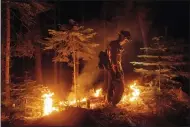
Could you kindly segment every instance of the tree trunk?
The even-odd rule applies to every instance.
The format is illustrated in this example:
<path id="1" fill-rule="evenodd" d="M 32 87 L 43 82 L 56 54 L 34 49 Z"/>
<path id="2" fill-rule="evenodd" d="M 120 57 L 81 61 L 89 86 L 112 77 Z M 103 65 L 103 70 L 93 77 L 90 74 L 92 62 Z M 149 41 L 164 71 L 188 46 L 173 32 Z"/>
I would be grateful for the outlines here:
<path id="1" fill-rule="evenodd" d="M 6 5 L 6 39 L 5 37 L 6 41 L 6 51 L 5 66 L 5 84 L 6 100 L 7 104 L 11 103 L 10 102 L 10 12 L 9 1 L 5 1 L 7 2 Z"/>
<path id="2" fill-rule="evenodd" d="M 77 88 L 76 75 L 76 52 L 74 50 L 73 57 L 73 65 L 74 63 L 73 68 L 73 83 L 74 87 L 75 97 L 77 100 Z"/>
<path id="3" fill-rule="evenodd" d="M 42 71 L 41 56 L 41 50 L 39 46 L 35 46 L 35 67 L 36 79 L 37 83 L 41 84 L 42 82 L 43 84 Z"/>
<path id="4" fill-rule="evenodd" d="M 78 93 L 78 86 L 79 88 L 78 83 L 78 68 L 79 70 L 78 65 L 79 62 L 78 61 L 77 53 L 78 52 L 74 51 L 73 58 L 73 65 L 74 63 L 73 68 L 74 70 L 73 75 L 73 79 L 74 91 L 76 100 L 80 99 L 79 98 Z M 77 106 L 79 106 L 79 103 L 77 103 Z"/>
<path id="5" fill-rule="evenodd" d="M 80 89 L 79 86 L 78 82 L 79 70 L 79 64 L 78 53 L 76 51 L 76 58 L 75 56 L 76 62 L 76 73 L 75 71 L 76 75 L 76 80 L 77 90 Z"/>
<path id="6" fill-rule="evenodd" d="M 147 38 L 147 30 L 145 28 L 145 24 L 143 20 L 143 18 L 141 14 L 143 12 L 138 12 L 137 16 L 139 24 L 139 25 L 141 32 L 143 40 L 144 46 L 145 47 L 149 46 L 148 45 Z"/>
<path id="7" fill-rule="evenodd" d="M 104 10 L 104 41 L 103 39 L 104 43 L 104 50 L 105 50 L 107 46 L 106 45 L 107 38 L 105 37 L 107 37 L 106 30 L 106 19 L 105 21 L 106 14 Z M 104 67 L 103 74 L 104 72 L 104 90 L 107 91 L 108 85 L 108 80 L 107 71 Z M 117 25 L 118 27 L 118 24 Z M 117 28 L 116 27 L 116 29 L 117 29 Z"/>
<path id="8" fill-rule="evenodd" d="M 61 84 L 62 82 L 62 63 L 61 62 L 57 65 L 59 65 L 58 74 L 59 74 L 58 79 L 58 84 Z"/>
<path id="9" fill-rule="evenodd" d="M 57 68 L 58 68 L 56 60 L 53 64 L 54 76 L 54 84 L 57 84 L 58 82 L 58 72 Z M 56 52 L 55 55 L 56 57 Z"/>

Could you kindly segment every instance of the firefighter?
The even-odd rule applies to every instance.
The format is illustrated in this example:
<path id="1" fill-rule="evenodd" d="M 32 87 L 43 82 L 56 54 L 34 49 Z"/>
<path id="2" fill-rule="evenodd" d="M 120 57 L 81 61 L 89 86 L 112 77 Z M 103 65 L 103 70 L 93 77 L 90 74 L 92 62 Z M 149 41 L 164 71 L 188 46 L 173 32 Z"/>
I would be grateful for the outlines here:
<path id="1" fill-rule="evenodd" d="M 124 30 L 120 31 L 118 39 L 110 42 L 107 49 L 105 53 L 107 57 L 107 64 L 103 64 L 104 66 L 107 65 L 106 69 L 108 70 L 108 84 L 107 99 L 108 103 L 111 103 L 114 107 L 120 101 L 124 91 L 124 75 L 121 63 L 122 59 L 122 53 L 124 50 L 122 46 L 126 43 L 131 41 L 131 37 L 129 32 L 127 31 L 122 31 Z M 104 61 L 102 60 L 101 60 L 99 61 Z M 100 62 L 99 64 L 101 65 Z M 105 59 L 104 60 L 105 62 Z"/>
<path id="2" fill-rule="evenodd" d="M 122 61 L 122 53 L 124 50 L 122 46 L 126 43 L 131 41 L 130 37 L 130 33 L 127 31 L 121 31 L 119 34 L 119 36 L 117 40 L 113 41 L 111 41 L 108 47 L 107 53 L 109 60 L 109 62 L 111 66 L 111 70 L 112 78 L 118 79 L 116 78 L 122 78 L 124 75 L 121 63 Z"/>

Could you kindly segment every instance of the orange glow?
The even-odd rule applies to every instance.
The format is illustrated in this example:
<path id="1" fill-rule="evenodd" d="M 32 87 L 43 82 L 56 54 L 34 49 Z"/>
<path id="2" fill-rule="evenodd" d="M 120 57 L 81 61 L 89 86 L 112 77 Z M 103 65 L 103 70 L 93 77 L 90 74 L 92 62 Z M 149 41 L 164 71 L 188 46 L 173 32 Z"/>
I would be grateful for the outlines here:
<path id="1" fill-rule="evenodd" d="M 66 101 L 59 101 L 58 105 L 60 106 L 56 107 L 53 106 L 55 102 L 53 102 L 52 95 L 53 97 L 54 93 L 50 92 L 43 94 L 44 102 L 44 108 L 43 115 L 48 115 L 52 113 L 54 111 L 60 111 L 66 109 L 63 107 L 68 106 L 77 106 L 79 104 L 84 105 L 85 103 L 83 102 L 87 102 L 87 99 L 92 99 L 92 101 L 90 103 L 90 108 L 93 108 L 91 109 L 98 107 L 98 106 L 103 104 L 104 102 L 101 97 L 103 97 L 103 92 L 102 88 L 101 88 L 94 90 L 90 91 L 90 95 L 91 95 L 89 98 L 85 97 L 80 98 L 82 99 L 77 99 L 73 96 L 67 98 L 69 99 Z M 138 87 L 136 82 L 132 83 L 134 84 L 129 85 L 129 93 L 125 91 L 122 97 L 120 102 L 124 105 L 128 103 L 130 103 L 138 101 L 140 98 L 140 89 Z"/>
<path id="2" fill-rule="evenodd" d="M 101 89 L 97 89 L 94 94 L 95 97 L 100 97 L 102 94 L 102 89 L 100 88 Z"/>
<path id="3" fill-rule="evenodd" d="M 121 103 L 124 104 L 129 102 L 133 102 L 138 101 L 140 94 L 140 90 L 137 86 L 136 81 L 135 83 L 135 80 L 133 84 L 129 86 L 130 92 L 128 94 L 124 93 L 123 97 L 122 95 Z"/>
<path id="4" fill-rule="evenodd" d="M 78 103 L 77 102 L 79 103 L 88 101 L 87 100 L 87 98 L 83 97 L 85 98 L 80 99 L 82 100 L 71 99 L 67 101 L 60 101 L 59 104 L 61 106 L 67 106 L 65 105 L 73 106 Z"/>
<path id="5" fill-rule="evenodd" d="M 122 103 L 125 103 L 127 100 L 127 95 L 124 95 L 121 100 Z"/>
<path id="6" fill-rule="evenodd" d="M 80 102 L 86 102 L 87 100 L 87 98 L 83 98 Z"/>
<path id="7" fill-rule="evenodd" d="M 72 100 L 69 100 L 69 105 L 75 105 L 77 101 L 76 100 L 76 99 Z"/>
<path id="8" fill-rule="evenodd" d="M 42 97 L 44 98 L 44 110 L 43 115 L 49 115 L 53 110 L 53 101 L 52 96 L 55 94 L 53 93 L 46 93 L 45 95 L 44 93 Z"/>
<path id="9" fill-rule="evenodd" d="M 132 89 L 131 97 L 129 99 L 130 102 L 133 102 L 138 99 L 138 98 L 140 94 L 140 88 L 139 90 L 136 86 L 136 82 L 134 82 L 134 84 L 130 86 L 131 91 Z"/>

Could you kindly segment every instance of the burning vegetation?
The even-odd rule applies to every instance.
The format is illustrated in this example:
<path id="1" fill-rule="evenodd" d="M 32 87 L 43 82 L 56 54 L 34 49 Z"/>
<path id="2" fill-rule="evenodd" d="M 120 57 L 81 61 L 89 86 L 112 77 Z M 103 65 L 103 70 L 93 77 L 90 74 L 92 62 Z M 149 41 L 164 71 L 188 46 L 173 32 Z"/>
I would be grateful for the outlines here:
<path id="1" fill-rule="evenodd" d="M 190 97 L 180 89 L 185 86 L 188 89 L 186 81 L 190 79 L 189 66 L 188 68 L 190 57 L 186 55 L 189 51 L 189 45 L 181 40 L 170 40 L 167 36 L 167 29 L 165 29 L 166 33 L 166 37 L 154 37 L 150 43 L 146 42 L 150 39 L 147 35 L 149 30 L 149 21 L 145 21 L 148 17 L 148 9 L 138 8 L 138 4 L 133 6 L 129 4 L 130 8 L 116 9 L 119 15 L 110 15 L 117 4 L 114 2 L 110 9 L 102 8 L 104 15 L 104 20 L 99 22 L 89 26 L 94 28 L 88 28 L 86 22 L 80 23 L 85 25 L 85 27 L 75 21 L 70 19 L 68 24 L 55 25 L 57 19 L 64 20 L 59 17 L 54 17 L 54 23 L 50 24 L 50 19 L 44 20 L 49 13 L 45 14 L 48 11 L 53 10 L 53 6 L 32 1 L 21 3 L 23 2 L 4 1 L 6 13 L 3 13 L 5 18 L 4 26 L 6 34 L 2 42 L 6 42 L 2 46 L 3 56 L 2 62 L 3 82 L 5 89 L 2 94 L 2 107 L 4 112 L 7 112 L 7 119 L 12 122 L 12 119 L 25 119 L 23 120 L 42 118 L 46 118 L 54 114 L 66 111 L 71 108 L 82 110 L 82 108 L 86 110 L 91 111 L 91 115 L 98 116 L 95 120 L 100 124 L 105 126 L 105 122 L 110 124 L 108 126 L 119 121 L 128 121 L 131 125 L 135 123 L 138 124 L 144 120 L 147 122 L 149 118 L 143 119 L 146 116 L 158 116 L 165 119 L 171 116 L 177 116 L 175 120 L 182 117 L 185 119 L 190 108 Z M 119 58 L 114 62 L 120 64 L 112 64 L 107 70 L 102 65 L 102 72 L 110 71 L 112 68 L 115 73 L 110 77 L 104 75 L 104 81 L 107 78 L 112 80 L 108 86 L 120 84 L 114 89 L 110 93 L 120 96 L 115 98 L 110 95 L 112 105 L 108 104 L 107 95 L 109 92 L 104 93 L 104 85 L 96 89 L 92 89 L 92 81 L 87 83 L 86 79 L 92 76 L 94 78 L 95 73 L 91 73 L 93 65 L 95 69 L 97 65 L 93 60 L 97 56 L 98 48 L 106 47 L 106 45 L 117 31 L 121 29 L 118 40 L 110 42 L 114 42 L 104 51 L 102 56 L 107 55 L 107 61 L 113 63 L 111 56 L 121 56 L 124 48 L 120 46 L 134 38 L 135 34 L 141 31 L 140 35 L 136 35 L 137 40 L 141 40 L 141 33 L 144 43 L 144 47 L 135 47 L 141 43 L 133 42 L 134 49 L 141 48 L 136 51 L 129 50 L 129 52 L 141 52 L 140 55 L 134 54 L 130 54 L 138 57 L 137 61 L 132 62 L 134 70 L 129 73 L 140 73 L 139 79 L 125 84 L 123 90 L 123 79 L 122 64 L 123 60 Z M 52 55 L 52 62 L 54 62 L 54 85 L 58 85 L 62 78 L 60 73 L 64 67 L 59 63 L 67 63 L 67 68 L 72 67 L 73 75 L 72 91 L 68 96 L 63 99 L 58 99 L 54 90 L 44 84 L 43 68 L 42 61 L 45 53 Z M 27 74 L 23 78 L 23 83 L 12 84 L 12 76 L 17 70 L 12 73 L 9 68 L 14 68 L 18 65 L 11 66 L 13 60 L 16 64 L 17 58 L 22 56 L 25 64 L 25 57 L 35 60 L 35 75 L 32 75 L 32 80 L 35 76 L 35 81 L 29 80 Z M 60 12 L 56 12 L 59 9 L 55 9 L 55 13 L 48 17 L 57 16 L 61 16 Z M 88 69 L 81 68 L 80 64 L 84 62 L 86 68 L 88 64 L 90 65 Z M 28 68 L 20 67 L 17 72 L 21 70 L 28 71 Z M 115 79 L 115 83 L 113 77 L 117 77 L 120 73 L 119 83 Z M 11 28 L 16 28 L 16 36 L 12 33 Z M 124 35 L 126 29 L 130 30 L 127 36 Z M 121 53 L 114 53 L 111 55 L 111 51 L 118 51 Z M 61 3 L 55 3 L 56 8 Z M 103 56 L 103 63 L 106 63 L 105 58 Z M 83 15 L 83 19 L 89 19 Z M 59 72 L 57 64 L 61 68 Z M 125 10 L 134 10 L 129 12 Z M 88 75 L 86 69 L 90 72 Z M 19 23 L 14 19 L 18 19 Z M 115 42 L 119 43 L 115 46 Z M 117 46 L 118 50 L 114 50 Z M 119 85 L 121 89 L 117 89 Z M 93 64 L 87 62 L 91 61 Z M 117 100 L 120 100 L 118 104 Z M 104 121 L 101 121 L 102 117 Z M 12 17 L 13 15 L 17 18 Z M 130 32 L 133 36 L 131 37 Z"/>
<path id="2" fill-rule="evenodd" d="M 20 85 L 19 86 L 15 85 L 12 89 L 12 94 L 19 90 L 23 91 L 19 94 L 21 95 L 15 94 L 11 97 L 15 97 L 18 98 L 14 100 L 14 110 L 20 110 L 20 114 L 14 117 L 21 117 L 25 119 L 34 119 L 53 114 L 57 112 L 64 111 L 71 107 L 78 107 L 85 108 L 91 110 L 91 109 L 95 110 L 102 109 L 109 107 L 106 103 L 106 98 L 105 100 L 106 95 L 104 95 L 102 88 L 94 89 L 88 91 L 85 96 L 80 96 L 80 98 L 75 98 L 74 93 L 70 93 L 74 95 L 69 97 L 65 100 L 58 100 L 54 92 L 47 88 L 41 85 L 35 85 L 35 82 L 31 82 L 26 85 Z M 138 81 L 133 81 L 130 83 L 125 85 L 125 90 L 121 100 L 117 106 L 123 112 L 133 113 L 131 115 L 142 113 L 145 114 L 161 114 L 165 111 L 177 111 L 176 106 L 175 108 L 175 103 L 183 103 L 185 107 L 189 105 L 189 101 L 187 96 L 182 91 L 178 90 L 164 90 L 160 91 L 156 86 L 148 87 L 144 86 Z M 23 97 L 23 94 L 27 94 Z M 24 92 L 24 88 L 26 91 Z M 31 92 L 25 92 L 27 91 Z M 26 87 L 27 85 L 27 90 Z"/>
<path id="3" fill-rule="evenodd" d="M 81 94 L 79 88 L 80 86 L 76 79 L 72 91 L 65 100 L 59 100 L 56 96 L 55 91 L 52 91 L 47 87 L 41 84 L 34 82 L 28 82 L 23 84 L 11 85 L 11 97 L 13 101 L 12 109 L 16 112 L 15 117 L 20 117 L 23 119 L 34 119 L 49 116 L 57 112 L 58 113 L 65 111 L 71 107 L 81 107 L 93 112 L 96 111 L 103 111 L 104 113 L 103 117 L 107 118 L 116 114 L 119 116 L 119 117 L 109 118 L 116 121 L 120 118 L 120 120 L 127 119 L 133 119 L 133 122 L 137 123 L 139 120 L 139 114 L 154 116 L 162 116 L 166 113 L 173 117 L 173 114 L 181 114 L 181 112 L 186 115 L 190 107 L 190 101 L 189 96 L 182 91 L 178 86 L 183 84 L 175 80 L 176 77 L 183 76 L 188 78 L 189 74 L 182 66 L 188 65 L 188 61 L 183 61 L 183 57 L 187 57 L 178 52 L 182 48 L 187 46 L 185 45 L 176 47 L 175 42 L 170 48 L 159 38 L 155 38 L 154 41 L 155 42 L 152 47 L 142 48 L 144 54 L 138 56 L 142 61 L 135 62 L 131 62 L 135 67 L 135 71 L 143 75 L 141 80 L 136 80 L 125 84 L 124 88 L 124 92 L 120 101 L 117 105 L 117 110 L 113 109 L 108 111 L 109 104 L 107 104 L 106 95 L 103 91 L 103 87 L 95 90 L 91 89 Z M 119 113 L 124 113 L 121 119 Z M 169 54 L 166 56 L 162 55 L 164 54 Z M 77 78 L 75 74 L 74 78 Z"/>
<path id="4" fill-rule="evenodd" d="M 95 90 L 93 89 L 88 91 L 85 96 L 81 96 L 81 97 L 76 99 L 75 96 L 68 96 L 66 100 L 58 100 L 55 95 L 55 93 L 48 88 L 42 85 L 37 85 L 35 82 L 31 81 L 26 84 L 20 85 L 13 85 L 11 91 L 12 89 L 12 98 L 15 98 L 13 102 L 14 105 L 13 108 L 16 111 L 20 110 L 19 111 L 15 117 L 19 117 L 23 119 L 35 119 L 40 117 L 49 115 L 55 112 L 59 112 L 65 110 L 69 107 L 81 107 L 89 109 L 92 109 L 104 107 L 106 104 L 105 96 L 107 96 L 103 94 L 103 89 L 99 88 Z M 140 98 L 141 91 L 136 81 L 131 84 L 126 84 L 126 88 L 122 98 L 119 104 L 117 105 L 120 107 L 124 107 L 130 104 L 136 103 L 139 102 Z M 18 95 L 17 91 L 21 91 Z"/>
<path id="5" fill-rule="evenodd" d="M 59 101 L 53 98 L 54 93 L 49 91 L 48 91 L 42 95 L 43 104 L 43 111 L 42 116 L 50 115 L 51 113 L 60 111 L 64 110 L 68 107 L 75 107 L 79 106 L 85 108 L 89 108 L 93 109 L 95 108 L 99 108 L 105 105 L 106 100 L 105 99 L 105 95 L 103 95 L 103 91 L 102 88 L 101 88 L 94 90 L 90 90 L 88 94 L 90 96 L 82 97 L 81 99 L 71 98 L 68 97 L 68 99 L 64 101 Z M 140 89 L 137 84 L 135 80 L 132 84 L 128 85 L 126 85 L 126 91 L 123 96 L 120 103 L 119 102 L 119 106 L 124 107 L 128 104 L 130 104 L 137 103 L 140 99 Z M 56 104 L 57 102 L 57 106 Z M 127 90 L 128 89 L 130 90 Z"/>

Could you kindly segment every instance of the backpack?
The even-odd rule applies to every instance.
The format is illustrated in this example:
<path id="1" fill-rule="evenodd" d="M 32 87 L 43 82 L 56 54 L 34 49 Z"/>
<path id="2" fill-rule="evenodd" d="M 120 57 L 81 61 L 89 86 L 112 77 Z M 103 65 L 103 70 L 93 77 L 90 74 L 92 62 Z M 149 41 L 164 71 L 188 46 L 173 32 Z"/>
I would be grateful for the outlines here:
<path id="1" fill-rule="evenodd" d="M 109 69 L 110 65 L 109 57 L 108 56 L 106 52 L 107 51 L 101 51 L 99 54 L 99 61 L 98 65 L 99 69 L 105 69 L 103 68 Z"/>

